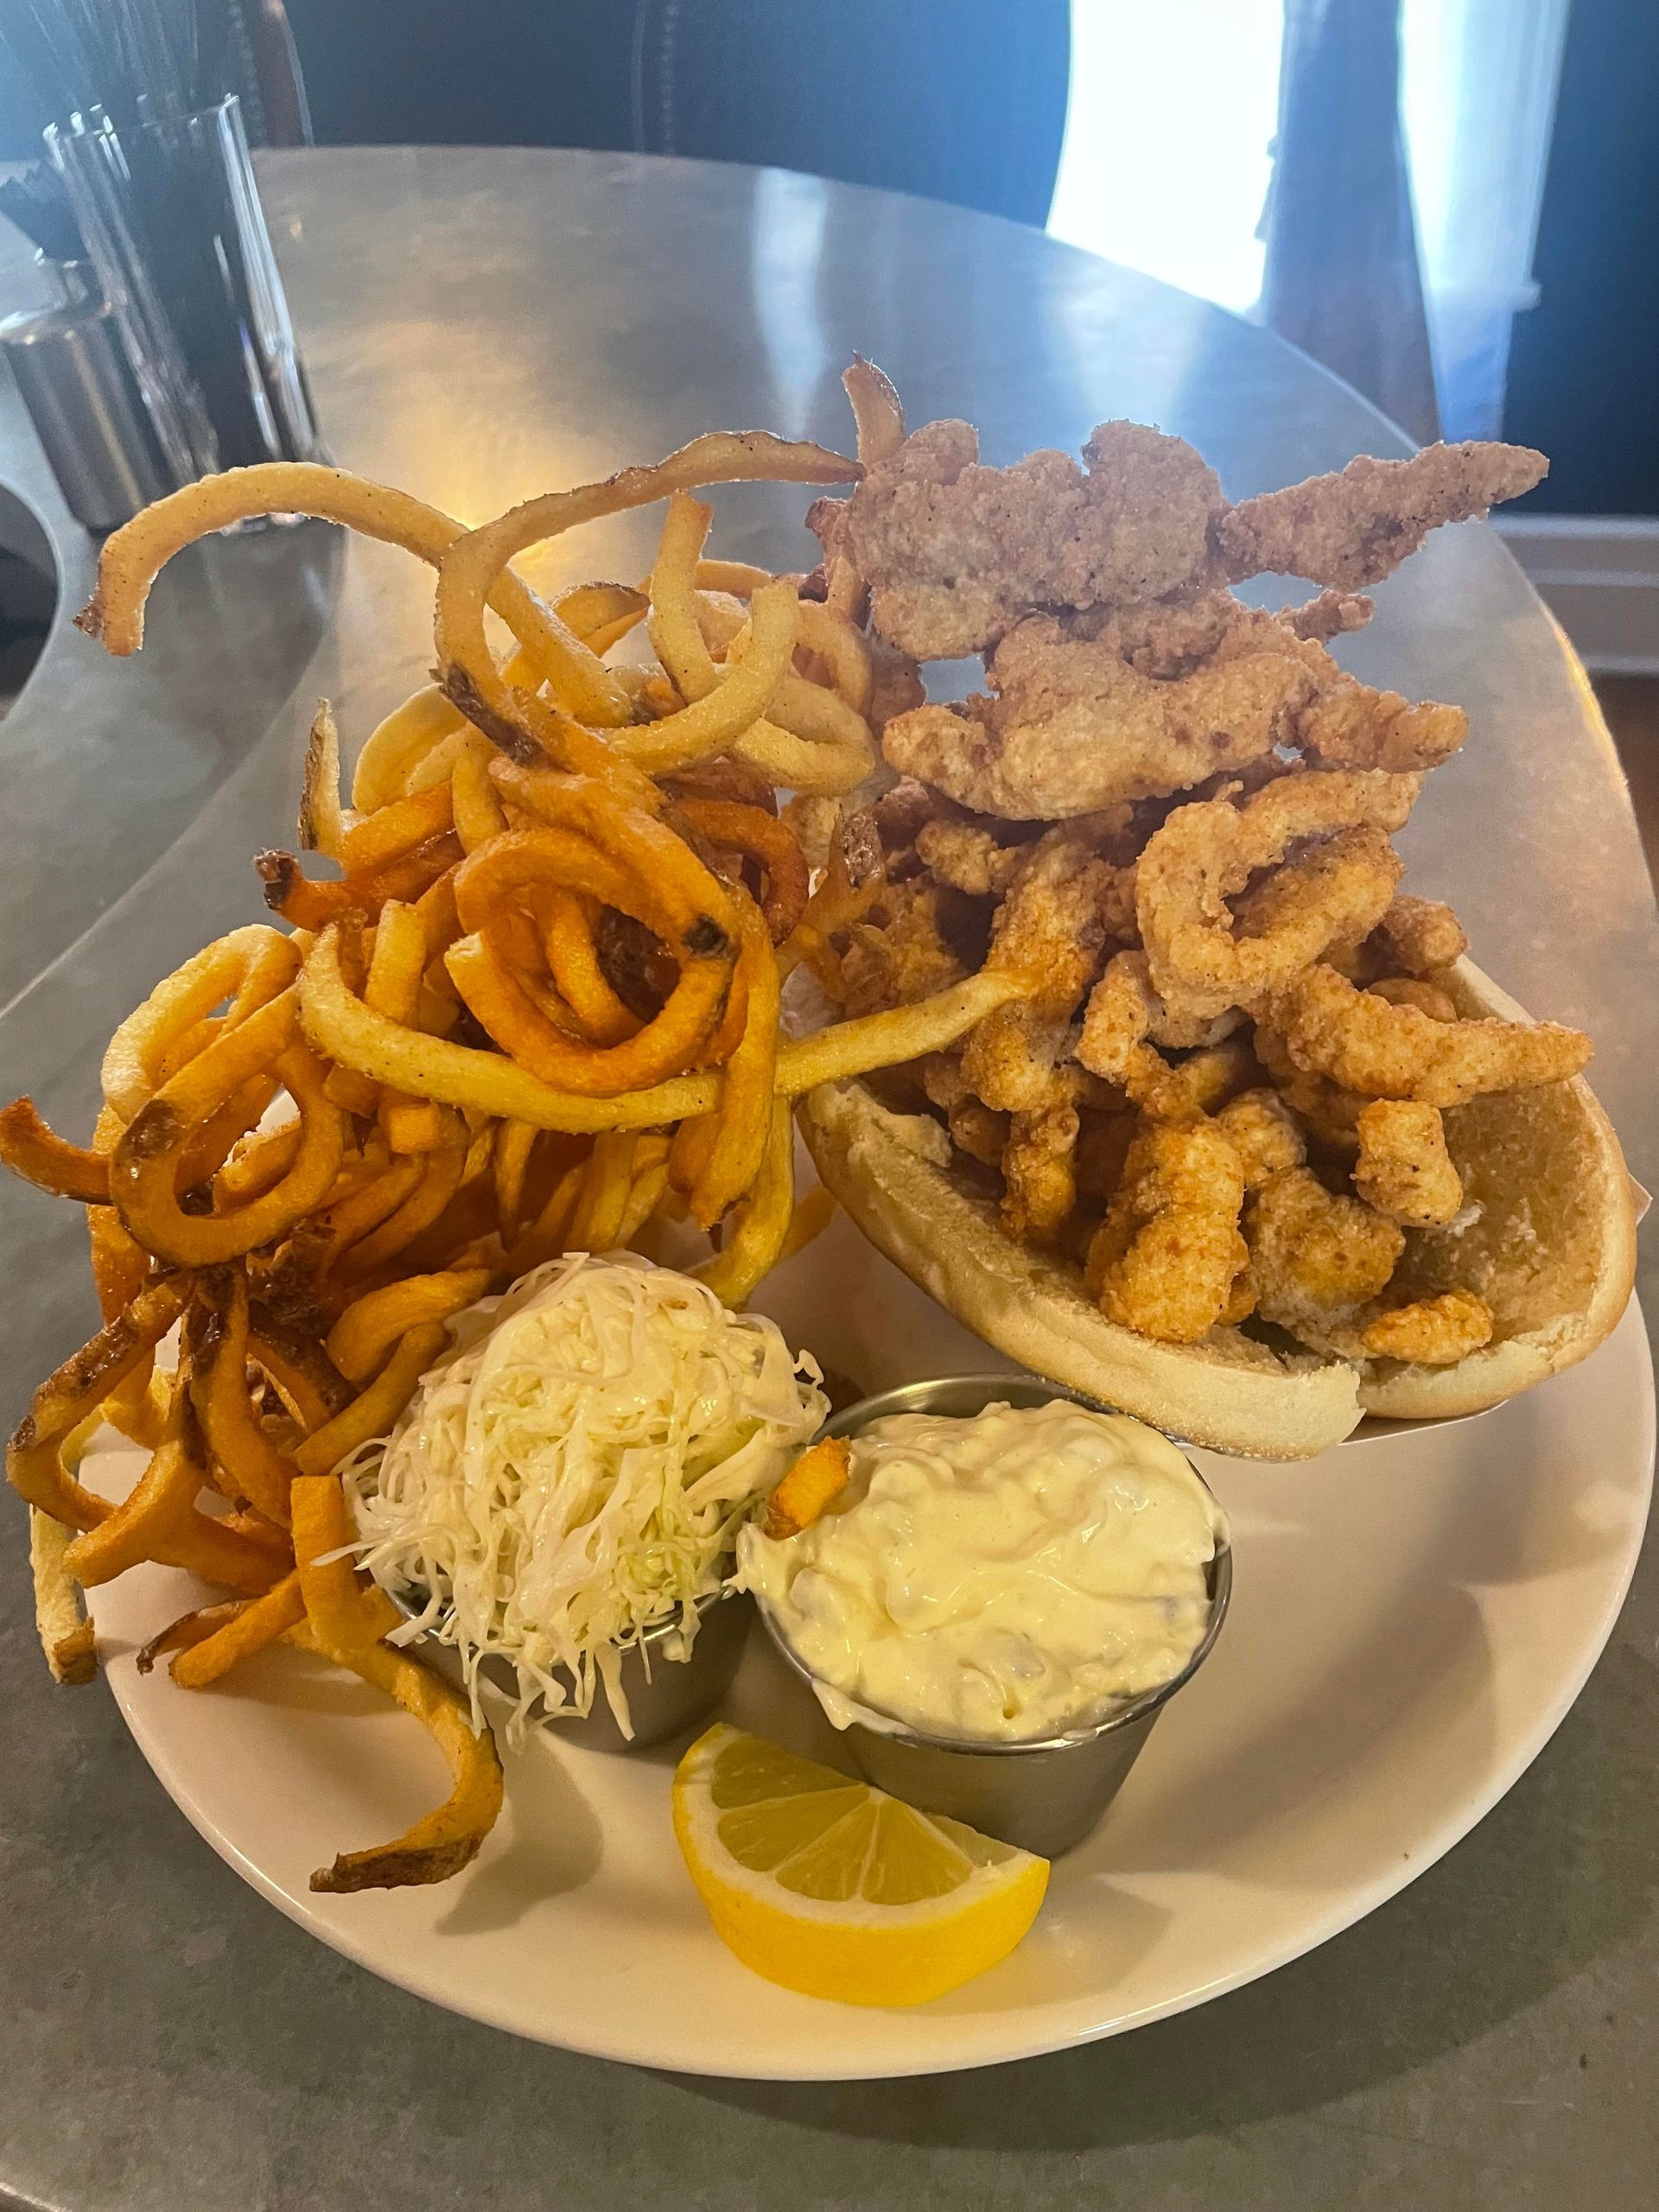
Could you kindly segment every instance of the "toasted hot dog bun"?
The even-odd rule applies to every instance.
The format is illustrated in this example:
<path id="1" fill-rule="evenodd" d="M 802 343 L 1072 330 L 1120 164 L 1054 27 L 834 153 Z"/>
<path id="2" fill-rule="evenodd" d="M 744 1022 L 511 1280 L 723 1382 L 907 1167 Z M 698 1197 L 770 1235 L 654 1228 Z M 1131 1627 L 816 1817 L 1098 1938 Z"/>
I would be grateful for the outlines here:
<path id="1" fill-rule="evenodd" d="M 1495 1313 L 1494 1342 L 1452 1368 L 1431 1369 L 1390 1361 L 1355 1363 L 1222 1327 L 1194 1346 L 1160 1344 L 1110 1322 L 1087 1295 L 1077 1266 L 1016 1243 L 1001 1231 L 995 1202 L 956 1158 L 945 1131 L 928 1116 L 889 1112 L 860 1081 L 824 1086 L 801 1101 L 799 1124 L 821 1177 L 871 1243 L 973 1332 L 1024 1365 L 1194 1444 L 1243 1456 L 1282 1459 L 1311 1457 L 1346 1437 L 1365 1414 L 1414 1419 L 1463 1415 L 1493 1405 L 1585 1357 L 1614 1327 L 1630 1294 L 1636 1259 L 1632 1192 L 1615 1135 L 1586 1084 L 1578 1079 L 1478 1101 L 1446 1114 L 1446 1140 L 1478 1217 L 1457 1235 L 1409 1231 L 1395 1284 L 1421 1294 L 1455 1286 L 1479 1292 Z M 1529 1018 L 1466 960 L 1440 977 L 1465 1014 Z"/>

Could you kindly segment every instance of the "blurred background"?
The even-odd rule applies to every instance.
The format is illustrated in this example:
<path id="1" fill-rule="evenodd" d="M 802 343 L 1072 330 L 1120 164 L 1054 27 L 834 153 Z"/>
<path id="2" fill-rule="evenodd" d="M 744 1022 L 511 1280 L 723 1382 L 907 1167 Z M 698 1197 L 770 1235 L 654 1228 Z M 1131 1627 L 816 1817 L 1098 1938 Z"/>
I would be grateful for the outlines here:
<path id="1" fill-rule="evenodd" d="M 1551 474 L 1499 524 L 1596 676 L 1650 827 L 1659 823 L 1659 419 L 1653 368 L 1659 322 L 1659 11 L 1656 0 L 207 0 L 199 12 L 221 17 L 226 67 L 255 144 L 434 143 L 588 146 L 767 163 L 941 198 L 1028 224 L 1268 324 L 1335 370 L 1420 440 L 1501 435 L 1548 451 Z M 9 56 L 0 69 L 0 158 L 35 159 L 42 119 L 39 92 Z M 50 0 L 10 0 L 14 22 Z"/>

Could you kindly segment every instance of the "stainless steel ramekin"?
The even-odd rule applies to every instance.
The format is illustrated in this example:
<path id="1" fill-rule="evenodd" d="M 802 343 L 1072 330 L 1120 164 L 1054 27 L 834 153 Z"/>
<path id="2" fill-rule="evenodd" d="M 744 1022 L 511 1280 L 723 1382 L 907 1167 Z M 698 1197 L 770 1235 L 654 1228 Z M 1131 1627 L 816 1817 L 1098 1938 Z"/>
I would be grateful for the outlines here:
<path id="1" fill-rule="evenodd" d="M 678 1613 L 645 1630 L 639 1643 L 622 1652 L 620 1665 L 620 1681 L 626 1696 L 633 1733 L 624 1737 L 601 1686 L 585 1717 L 565 1712 L 540 1716 L 561 1738 L 583 1749 L 623 1751 L 642 1750 L 684 1731 L 705 1715 L 723 1698 L 735 1675 L 753 1614 L 753 1600 L 743 1592 L 718 1592 L 700 1602 L 698 1630 L 688 1658 L 674 1658 L 668 1649 L 680 1624 Z M 429 1633 L 419 1640 L 421 1656 L 457 1685 L 463 1680 L 459 1656 L 451 1646 Z M 516 1697 L 517 1680 L 506 1662 L 489 1655 L 480 1663 L 485 1678 Z M 386 1592 L 410 1617 L 417 1609 L 397 1592 Z"/>
<path id="2" fill-rule="evenodd" d="M 1211 1611 L 1204 1638 L 1181 1672 L 1165 1684 L 1115 1707 L 1093 1727 L 1056 1738 L 1026 1742 L 970 1742 L 931 1735 L 893 1723 L 889 1731 L 855 1723 L 839 1732 L 859 1770 L 875 1785 L 921 1809 L 960 1820 L 994 1838 L 1052 1858 L 1077 1845 L 1093 1830 L 1122 1786 L 1161 1711 L 1198 1669 L 1216 1643 L 1227 1612 L 1231 1587 L 1231 1549 L 1224 1542 L 1210 1568 Z M 903 1413 L 930 1413 L 969 1419 L 993 1402 L 1035 1407 L 1060 1398 L 1102 1410 L 1082 1393 L 1020 1376 L 977 1375 L 947 1377 L 899 1387 L 852 1405 L 825 1424 L 825 1435 L 855 1435 L 883 1416 Z M 774 1644 L 792 1670 L 813 1688 L 815 1681 L 762 1603 L 760 1613 Z"/>

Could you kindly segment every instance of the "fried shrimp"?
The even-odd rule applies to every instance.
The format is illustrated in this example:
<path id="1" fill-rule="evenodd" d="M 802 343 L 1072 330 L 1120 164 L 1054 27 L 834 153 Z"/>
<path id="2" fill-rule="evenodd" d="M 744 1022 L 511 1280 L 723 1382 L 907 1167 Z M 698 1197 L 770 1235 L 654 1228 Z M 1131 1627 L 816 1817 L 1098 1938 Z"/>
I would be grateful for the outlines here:
<path id="1" fill-rule="evenodd" d="M 1237 1225 L 1245 1183 L 1238 1155 L 1224 1137 L 1210 1123 L 1144 1127 L 1130 1145 L 1121 1181 L 1089 1249 L 1084 1279 L 1109 1319 L 1162 1342 L 1195 1343 L 1219 1321 L 1249 1256 Z"/>
<path id="2" fill-rule="evenodd" d="M 1592 1051 L 1587 1036 L 1560 1025 L 1494 1020 L 1442 1022 L 1420 1010 L 1357 988 L 1330 966 L 1315 963 L 1272 997 L 1270 1017 L 1294 1066 L 1370 1098 L 1421 1101 L 1439 1108 L 1459 1104 L 1477 1096 L 1535 1087 L 1577 1074 L 1587 1062 Z"/>

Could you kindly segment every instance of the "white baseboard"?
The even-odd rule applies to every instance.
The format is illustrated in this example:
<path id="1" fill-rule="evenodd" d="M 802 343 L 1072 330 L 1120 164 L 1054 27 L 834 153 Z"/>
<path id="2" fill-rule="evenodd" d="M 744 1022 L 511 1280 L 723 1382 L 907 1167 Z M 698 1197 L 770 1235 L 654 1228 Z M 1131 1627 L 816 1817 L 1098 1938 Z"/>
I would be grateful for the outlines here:
<path id="1" fill-rule="evenodd" d="M 1659 675 L 1659 517 L 1494 516 L 1498 531 L 1560 623 L 1591 673 Z"/>

